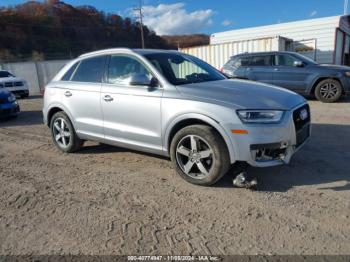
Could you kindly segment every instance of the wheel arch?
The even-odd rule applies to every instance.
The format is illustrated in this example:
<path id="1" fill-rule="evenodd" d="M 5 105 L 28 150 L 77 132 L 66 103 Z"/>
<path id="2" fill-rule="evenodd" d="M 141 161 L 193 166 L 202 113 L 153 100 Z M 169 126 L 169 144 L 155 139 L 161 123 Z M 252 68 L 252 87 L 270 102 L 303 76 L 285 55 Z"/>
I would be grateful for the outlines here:
<path id="1" fill-rule="evenodd" d="M 345 94 L 345 91 L 343 85 L 341 81 L 338 77 L 332 76 L 321 76 L 317 78 L 313 81 L 313 82 L 310 88 L 309 87 L 308 95 L 314 95 L 315 90 L 318 84 L 322 81 L 328 79 L 330 79 L 338 81 L 341 86 L 342 90 L 342 94 Z"/>
<path id="2" fill-rule="evenodd" d="M 220 123 L 215 120 L 214 119 L 204 115 L 195 113 L 196 114 L 188 114 L 180 116 L 175 119 L 169 124 L 165 130 L 164 140 L 163 144 L 164 144 L 165 151 L 169 154 L 170 146 L 172 140 L 177 132 L 183 128 L 190 125 L 201 124 L 205 125 L 210 126 L 216 130 L 220 135 L 224 141 L 226 145 L 228 152 L 229 152 L 230 162 L 233 163 L 236 161 L 235 152 L 234 152 L 232 143 L 228 135 L 220 124 Z"/>
<path id="3" fill-rule="evenodd" d="M 52 105 L 47 112 L 47 126 L 50 126 L 51 120 L 54 114 L 58 112 L 63 112 L 67 115 L 71 122 L 74 128 L 75 128 L 75 124 L 72 117 L 69 112 L 68 112 L 64 106 L 60 105 Z"/>

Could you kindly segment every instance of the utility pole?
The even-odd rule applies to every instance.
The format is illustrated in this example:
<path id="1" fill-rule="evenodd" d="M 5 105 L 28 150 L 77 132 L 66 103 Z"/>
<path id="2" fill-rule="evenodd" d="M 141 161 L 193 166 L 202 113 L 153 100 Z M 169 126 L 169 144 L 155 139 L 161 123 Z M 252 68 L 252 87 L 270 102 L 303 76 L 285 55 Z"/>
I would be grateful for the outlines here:
<path id="1" fill-rule="evenodd" d="M 347 15 L 348 13 L 348 0 L 344 0 L 344 15 Z"/>
<path id="2" fill-rule="evenodd" d="M 139 6 L 138 8 L 134 8 L 134 12 L 135 11 L 139 12 L 140 26 L 141 37 L 142 45 L 142 49 L 146 48 L 145 47 L 144 37 L 143 24 L 142 6 L 142 0 L 139 0 Z"/>

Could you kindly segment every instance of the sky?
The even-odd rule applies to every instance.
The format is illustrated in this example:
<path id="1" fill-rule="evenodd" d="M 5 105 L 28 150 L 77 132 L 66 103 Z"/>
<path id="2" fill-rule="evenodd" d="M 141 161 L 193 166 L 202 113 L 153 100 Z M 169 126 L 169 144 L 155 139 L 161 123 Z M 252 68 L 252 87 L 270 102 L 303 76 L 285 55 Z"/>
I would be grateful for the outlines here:
<path id="1" fill-rule="evenodd" d="M 158 34 L 163 35 L 185 34 L 200 33 L 211 34 L 217 32 L 249 27 L 279 23 L 344 14 L 344 0 L 235 0 L 184 0 L 180 1 L 172 0 L 142 0 L 143 4 L 144 23 L 151 28 Z M 129 17 L 136 18 L 133 8 L 137 6 L 140 0 L 65 0 L 63 1 L 75 6 L 84 5 L 90 5 L 108 13 L 116 13 L 124 17 Z M 22 0 L 0 0 L 0 6 L 9 6 L 27 2 Z"/>

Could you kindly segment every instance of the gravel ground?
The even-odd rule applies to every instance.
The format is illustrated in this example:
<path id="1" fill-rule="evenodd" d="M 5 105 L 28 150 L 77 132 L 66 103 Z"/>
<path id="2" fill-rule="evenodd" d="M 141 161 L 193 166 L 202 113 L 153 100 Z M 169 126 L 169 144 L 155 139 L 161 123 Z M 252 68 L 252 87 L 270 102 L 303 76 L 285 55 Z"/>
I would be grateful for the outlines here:
<path id="1" fill-rule="evenodd" d="M 350 254 L 350 104 L 349 100 L 333 104 L 322 104 L 316 101 L 310 101 L 313 119 L 313 133 L 310 142 L 296 154 L 289 166 L 249 170 L 259 177 L 260 190 L 256 192 L 233 188 L 229 174 L 215 187 L 198 187 L 185 182 L 174 172 L 170 160 L 154 156 L 90 142 L 78 153 L 67 155 L 56 150 L 50 140 L 49 131 L 42 123 L 41 111 L 42 101 L 39 97 L 20 101 L 23 113 L 16 119 L 0 123 L 0 254 L 148 254 L 202 255 L 214 254 Z"/>

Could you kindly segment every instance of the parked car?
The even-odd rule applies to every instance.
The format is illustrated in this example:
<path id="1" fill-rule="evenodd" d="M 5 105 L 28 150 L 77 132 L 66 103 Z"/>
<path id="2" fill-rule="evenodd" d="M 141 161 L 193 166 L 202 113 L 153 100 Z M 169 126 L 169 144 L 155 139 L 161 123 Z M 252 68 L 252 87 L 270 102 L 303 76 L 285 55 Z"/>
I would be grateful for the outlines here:
<path id="1" fill-rule="evenodd" d="M 9 72 L 4 70 L 0 70 L 0 89 L 4 88 L 11 92 L 17 96 L 24 98 L 29 96 L 29 88 L 27 83 L 24 79 L 15 76 Z"/>
<path id="2" fill-rule="evenodd" d="M 234 56 L 224 65 L 222 72 L 231 77 L 245 79 L 253 80 L 286 88 L 303 95 L 315 95 L 318 100 L 326 103 L 335 102 L 343 95 L 350 95 L 350 67 L 333 65 L 327 65 L 319 64 L 308 58 L 297 53 L 291 52 L 264 52 L 262 53 L 247 53 Z"/>
<path id="3" fill-rule="evenodd" d="M 301 96 L 293 92 L 273 86 L 242 80 L 229 80 L 220 72 L 199 59 L 176 51 L 115 49 L 110 49 L 83 55 L 67 64 L 45 88 L 43 112 L 44 121 L 50 128 L 54 144 L 61 150 L 68 153 L 76 151 L 82 147 L 84 140 L 93 140 L 109 144 L 171 157 L 175 167 L 181 177 L 194 184 L 210 185 L 218 181 L 235 162 L 245 162 L 253 166 L 262 167 L 278 165 L 289 162 L 293 154 L 303 145 L 310 135 L 310 111 L 306 100 Z"/>
<path id="4" fill-rule="evenodd" d="M 15 117 L 17 117 L 20 112 L 20 108 L 14 94 L 4 89 L 0 89 L 0 119 Z"/>

